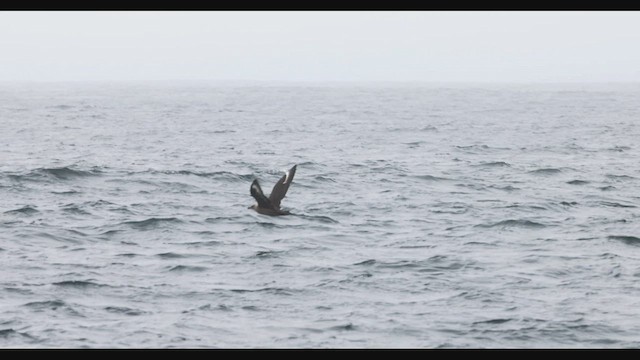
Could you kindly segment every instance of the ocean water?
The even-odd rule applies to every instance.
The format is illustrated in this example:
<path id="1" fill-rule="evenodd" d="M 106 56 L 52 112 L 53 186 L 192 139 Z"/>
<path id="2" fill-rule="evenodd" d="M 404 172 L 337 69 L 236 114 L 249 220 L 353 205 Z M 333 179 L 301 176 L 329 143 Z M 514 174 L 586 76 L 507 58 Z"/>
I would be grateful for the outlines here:
<path id="1" fill-rule="evenodd" d="M 385 84 L 169 83 L 0 83 L 0 348 L 623 348 L 640 345 L 640 85 L 581 85 Z M 250 182 L 257 177 L 267 194 L 286 169 L 298 163 L 295 179 L 282 205 L 295 215 L 271 218 L 251 211 Z"/>

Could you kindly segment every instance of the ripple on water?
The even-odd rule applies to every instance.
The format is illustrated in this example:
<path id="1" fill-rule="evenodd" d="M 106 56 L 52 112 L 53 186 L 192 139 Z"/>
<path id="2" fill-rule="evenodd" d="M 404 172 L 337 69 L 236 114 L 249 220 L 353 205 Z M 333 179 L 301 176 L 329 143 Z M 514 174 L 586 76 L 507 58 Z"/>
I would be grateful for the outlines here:
<path id="1" fill-rule="evenodd" d="M 160 253 L 155 255 L 158 257 L 164 259 L 176 259 L 185 258 L 186 256 L 184 255 L 172 252 L 169 252 L 165 253 Z"/>
<path id="2" fill-rule="evenodd" d="M 481 167 L 493 168 L 498 167 L 510 167 L 512 166 L 508 163 L 503 161 L 495 161 L 491 162 L 483 162 L 472 166 Z"/>
<path id="3" fill-rule="evenodd" d="M 439 177 L 431 175 L 426 174 L 424 175 L 419 175 L 413 176 L 418 179 L 427 181 L 432 182 L 451 181 L 453 180 L 449 178 Z"/>
<path id="4" fill-rule="evenodd" d="M 624 243 L 629 245 L 640 246 L 640 238 L 633 236 L 612 235 L 606 237 L 610 240 L 620 241 Z"/>
<path id="5" fill-rule="evenodd" d="M 96 288 L 107 287 L 108 285 L 96 283 L 91 281 L 77 280 L 68 280 L 66 281 L 56 282 L 52 283 L 53 285 L 66 288 L 81 289 L 89 289 Z"/>
<path id="6" fill-rule="evenodd" d="M 637 180 L 637 178 L 632 176 L 627 175 L 607 174 L 606 173 L 605 177 L 616 182 L 623 182 Z"/>
<path id="7" fill-rule="evenodd" d="M 160 218 L 153 217 L 144 220 L 136 221 L 126 221 L 122 223 L 133 228 L 140 230 L 147 230 L 157 228 L 166 225 L 174 224 L 178 223 L 182 223 L 182 220 L 174 217 Z"/>
<path id="8" fill-rule="evenodd" d="M 60 300 L 48 300 L 50 301 L 45 301 L 31 302 L 24 304 L 24 306 L 30 308 L 38 310 L 42 310 L 47 309 L 56 310 L 59 308 L 66 307 L 68 306 L 64 301 Z"/>
<path id="9" fill-rule="evenodd" d="M 487 188 L 495 189 L 507 192 L 514 192 L 522 190 L 521 188 L 515 187 L 511 185 L 503 185 L 505 186 L 499 185 L 491 185 Z"/>
<path id="10" fill-rule="evenodd" d="M 589 181 L 581 180 L 575 179 L 577 180 L 572 180 L 567 182 L 567 184 L 574 185 L 586 185 L 590 183 Z"/>
<path id="11" fill-rule="evenodd" d="M 569 207 L 573 207 L 577 205 L 578 205 L 578 203 L 574 201 L 569 202 L 563 201 L 559 203 L 561 204 L 560 205 Z"/>
<path id="12" fill-rule="evenodd" d="M 170 272 L 177 273 L 188 273 L 201 272 L 205 272 L 209 269 L 207 267 L 201 266 L 179 265 L 175 265 L 177 266 L 172 266 L 168 268 L 169 273 Z"/>
<path id="13" fill-rule="evenodd" d="M 187 170 L 148 170 L 141 173 L 161 174 L 168 175 L 176 175 L 191 176 L 202 177 L 215 180 L 220 180 L 230 182 L 244 182 L 251 181 L 255 178 L 255 174 L 240 174 L 233 172 L 226 171 L 204 172 L 195 171 Z"/>
<path id="14" fill-rule="evenodd" d="M 483 324 L 491 325 L 495 325 L 502 324 L 513 321 L 515 319 L 509 318 L 496 318 L 494 319 L 485 320 L 481 321 L 473 322 L 472 325 L 485 325 Z"/>
<path id="15" fill-rule="evenodd" d="M 306 219 L 323 223 L 331 223 L 336 224 L 340 222 L 328 216 L 314 215 L 316 216 L 301 214 L 300 215 L 294 214 L 294 216 L 295 216 Z"/>
<path id="16" fill-rule="evenodd" d="M 521 228 L 538 229 L 547 227 L 548 226 L 534 221 L 523 219 L 509 219 L 493 223 L 488 223 L 475 225 L 475 227 L 486 228 Z"/>
<path id="17" fill-rule="evenodd" d="M 540 168 L 542 169 L 538 169 L 530 171 L 529 172 L 530 174 L 537 175 L 556 175 L 562 173 L 562 170 L 558 168 Z"/>
<path id="18" fill-rule="evenodd" d="M 29 342 L 34 342 L 38 341 L 38 339 L 27 332 L 23 332 L 15 330 L 12 328 L 7 328 L 5 329 L 0 329 L 0 339 L 6 339 L 4 340 L 12 339 L 23 340 Z"/>
<path id="19" fill-rule="evenodd" d="M 80 178 L 93 177 L 102 175 L 103 173 L 102 169 L 98 167 L 94 167 L 88 170 L 82 170 L 69 167 L 54 167 L 50 168 L 39 168 L 20 174 L 8 174 L 9 178 L 15 181 L 22 182 L 39 182 L 48 180 L 61 181 L 68 181 L 75 180 Z"/>
<path id="20" fill-rule="evenodd" d="M 610 207 L 627 208 L 635 208 L 638 206 L 628 204 L 618 203 L 620 202 L 608 201 L 600 201 L 600 204 L 604 206 Z"/>
<path id="21" fill-rule="evenodd" d="M 332 331 L 336 331 L 340 332 L 347 331 L 355 331 L 359 329 L 359 328 L 351 323 L 346 323 L 348 324 L 343 324 L 330 327 L 326 330 Z"/>
<path id="22" fill-rule="evenodd" d="M 91 213 L 74 204 L 67 204 L 62 207 L 62 211 L 63 211 L 70 214 L 79 215 L 91 215 Z"/>
<path id="23" fill-rule="evenodd" d="M 128 316 L 137 316 L 145 314 L 147 314 L 147 312 L 140 310 L 130 308 L 126 307 L 114 306 L 106 306 L 108 307 L 104 307 L 104 310 L 111 313 L 127 315 Z"/>
<path id="24" fill-rule="evenodd" d="M 294 290 L 289 288 L 275 287 L 264 287 L 266 288 L 250 289 L 232 289 L 229 291 L 236 293 L 265 293 L 273 295 L 281 295 L 290 296 L 299 291 Z"/>
<path id="25" fill-rule="evenodd" d="M 374 267 L 378 269 L 392 269 L 403 270 L 401 269 L 414 270 L 420 272 L 436 272 L 454 270 L 459 270 L 471 265 L 471 263 L 467 263 L 449 258 L 448 256 L 436 255 L 426 259 L 420 260 L 379 261 L 381 260 L 371 259 L 353 264 L 356 266 Z"/>
<path id="26" fill-rule="evenodd" d="M 280 256 L 287 253 L 284 251 L 279 251 L 267 250 L 265 251 L 259 251 L 255 253 L 255 254 L 251 256 L 256 258 L 263 259 L 268 259 L 282 257 Z"/>
<path id="27" fill-rule="evenodd" d="M 76 308 L 78 306 L 73 306 L 64 301 L 56 299 L 57 300 L 53 300 L 30 302 L 23 305 L 23 306 L 30 309 L 35 312 L 52 311 L 59 312 L 70 315 L 76 317 L 84 317 Z"/>
<path id="28" fill-rule="evenodd" d="M 36 214 L 40 212 L 35 206 L 23 206 L 23 207 L 16 209 L 3 212 L 6 214 L 13 214 L 26 215 L 28 216 Z"/>

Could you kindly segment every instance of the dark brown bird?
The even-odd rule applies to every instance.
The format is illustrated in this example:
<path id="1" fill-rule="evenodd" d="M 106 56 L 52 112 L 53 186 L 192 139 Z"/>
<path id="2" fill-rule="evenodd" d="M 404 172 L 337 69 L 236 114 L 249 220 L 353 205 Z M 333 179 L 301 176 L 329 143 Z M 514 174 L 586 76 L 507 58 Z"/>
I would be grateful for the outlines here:
<path id="1" fill-rule="evenodd" d="M 295 165 L 283 175 L 275 185 L 268 199 L 263 193 L 257 179 L 252 182 L 250 189 L 251 196 L 256 199 L 257 203 L 248 208 L 252 209 L 261 214 L 274 216 L 281 215 L 287 215 L 291 212 L 279 209 L 282 200 L 285 196 L 295 174 L 297 165 Z"/>

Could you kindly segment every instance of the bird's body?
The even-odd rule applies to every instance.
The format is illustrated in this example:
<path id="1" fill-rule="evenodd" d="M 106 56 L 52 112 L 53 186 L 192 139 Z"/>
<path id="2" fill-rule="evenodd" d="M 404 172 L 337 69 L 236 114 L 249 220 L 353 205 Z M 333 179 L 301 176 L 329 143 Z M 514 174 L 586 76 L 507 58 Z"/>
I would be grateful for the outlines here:
<path id="1" fill-rule="evenodd" d="M 250 189 L 251 196 L 255 198 L 257 203 L 248 208 L 255 210 L 259 214 L 274 216 L 291 214 L 289 211 L 281 210 L 280 205 L 282 200 L 286 194 L 295 174 L 297 165 L 295 165 L 284 175 L 283 175 L 275 185 L 268 199 L 263 193 L 257 179 L 252 182 Z"/>

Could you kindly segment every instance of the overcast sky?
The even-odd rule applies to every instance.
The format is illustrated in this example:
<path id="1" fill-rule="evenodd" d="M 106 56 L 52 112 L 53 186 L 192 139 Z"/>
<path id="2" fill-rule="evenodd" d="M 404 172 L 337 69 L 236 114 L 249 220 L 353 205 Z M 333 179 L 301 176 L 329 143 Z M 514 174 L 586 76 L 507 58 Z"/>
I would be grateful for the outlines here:
<path id="1" fill-rule="evenodd" d="M 174 12 L 6 12 L 0 12 L 0 81 L 135 80 L 259 80 L 314 81 L 537 82 L 583 82 L 640 81 L 640 12 L 487 12 L 483 11 L 453 12 L 352 12 L 293 12 L 228 11 Z"/>

